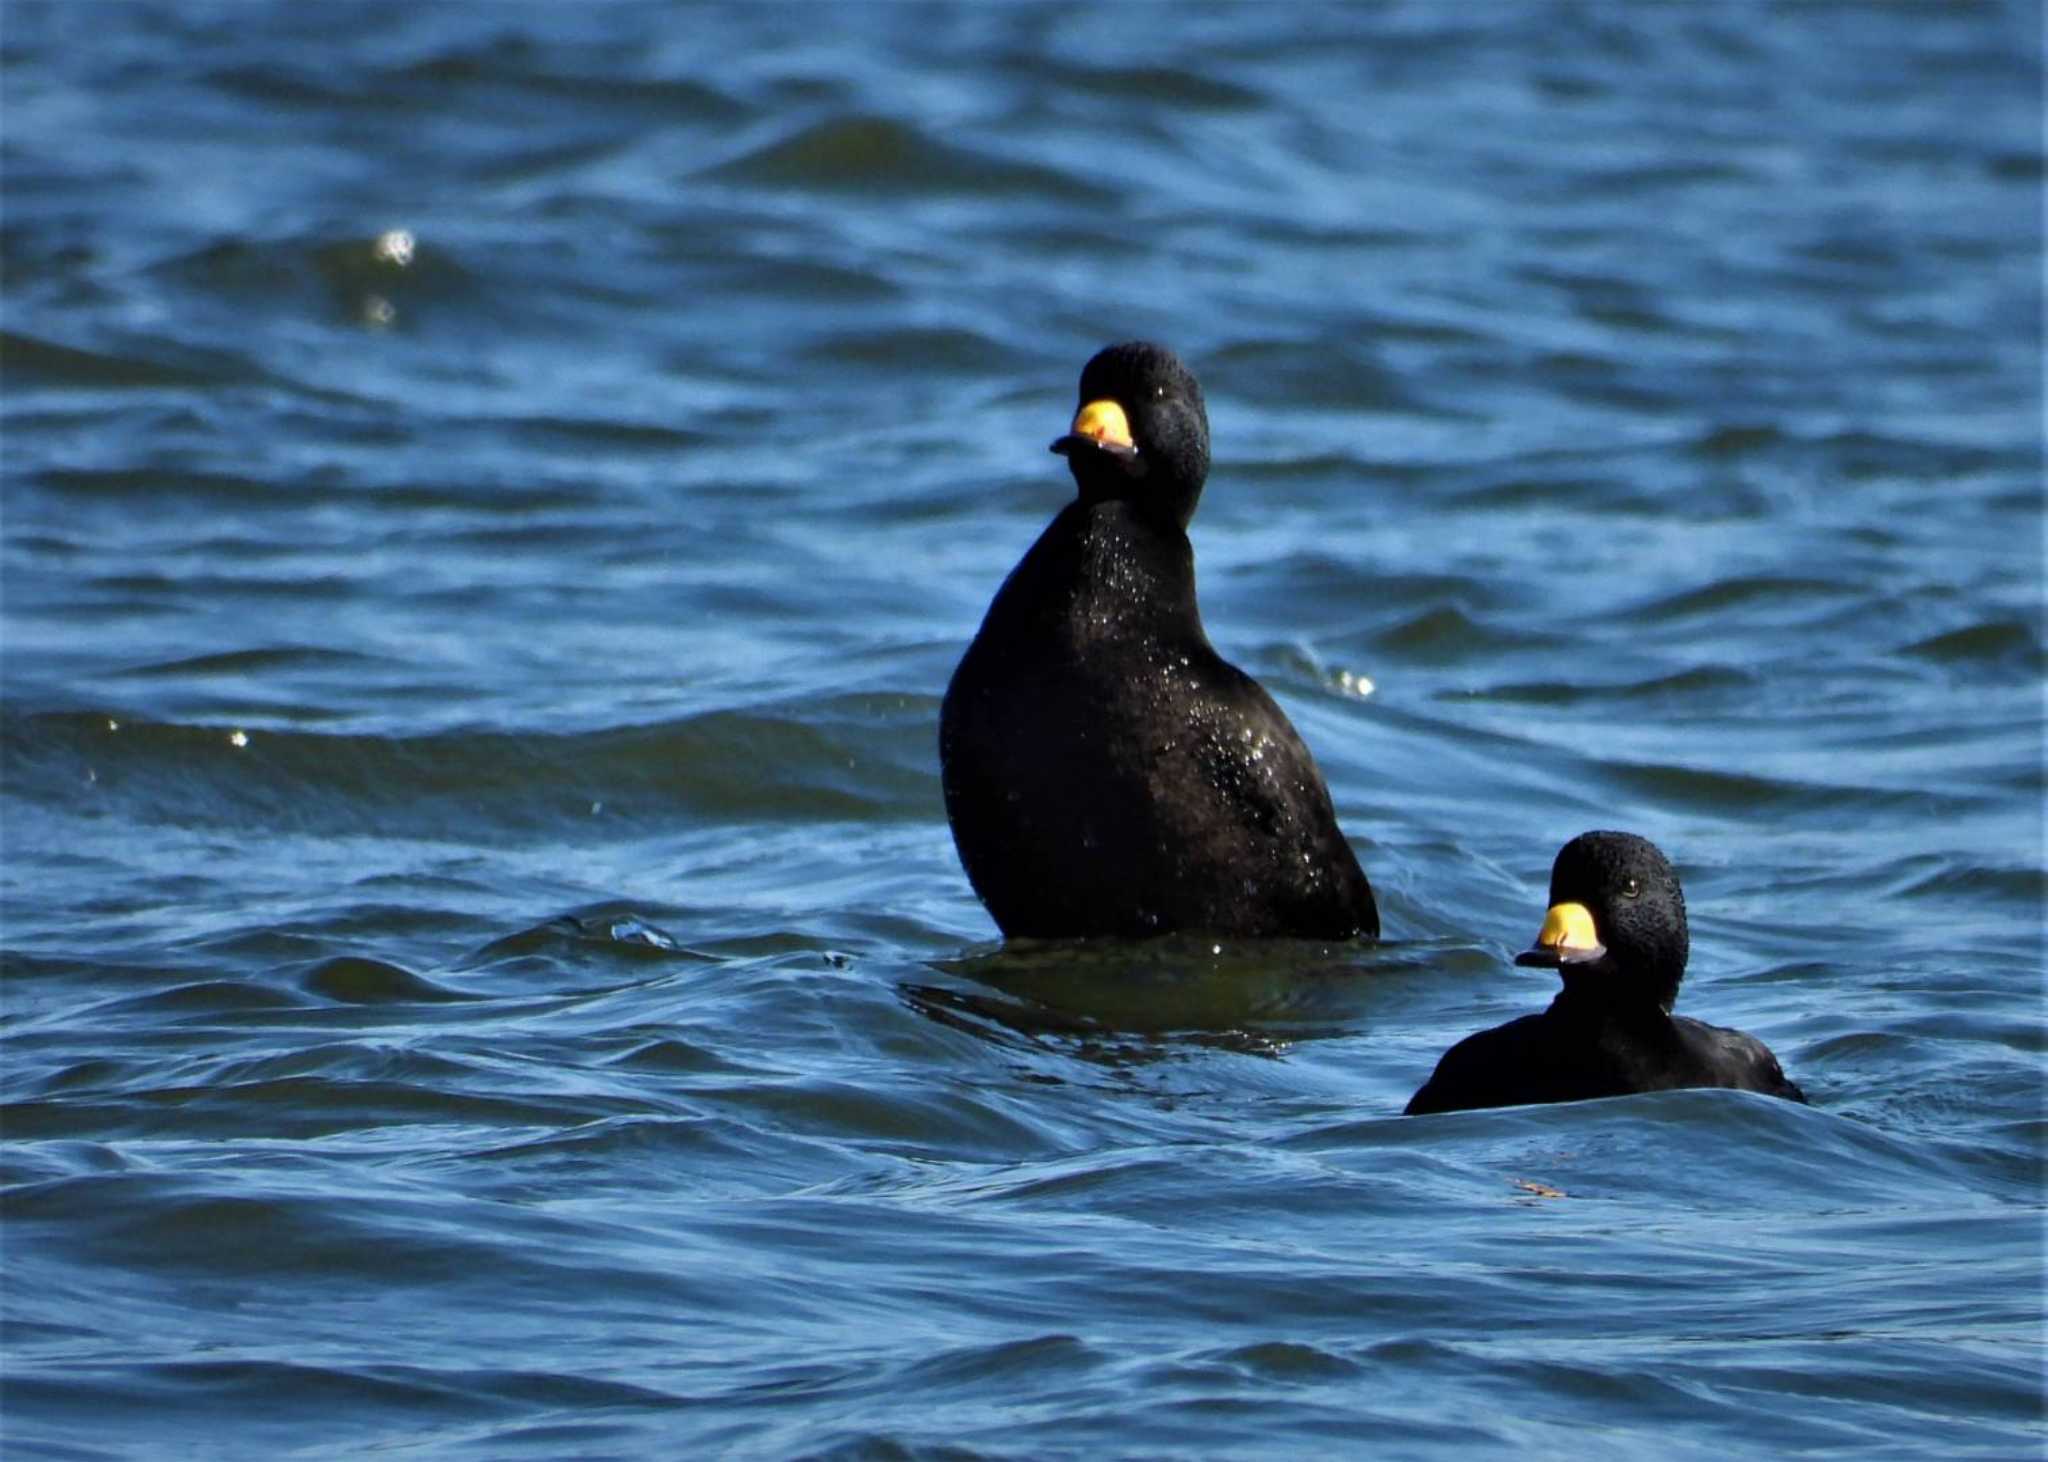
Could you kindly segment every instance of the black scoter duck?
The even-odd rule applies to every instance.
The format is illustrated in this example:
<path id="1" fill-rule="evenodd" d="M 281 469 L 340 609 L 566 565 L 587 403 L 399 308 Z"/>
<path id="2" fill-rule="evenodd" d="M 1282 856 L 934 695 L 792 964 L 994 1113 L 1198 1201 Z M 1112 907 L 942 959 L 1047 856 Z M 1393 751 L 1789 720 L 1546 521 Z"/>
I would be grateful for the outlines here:
<path id="1" fill-rule="evenodd" d="M 1149 936 L 1185 930 L 1233 937 L 1376 938 L 1379 920 L 1370 884 L 1338 827 L 1327 787 L 1307 747 L 1270 694 L 1211 647 L 1197 604 L 1193 554 L 1186 532 L 1208 473 L 1211 447 L 1203 394 L 1193 374 L 1165 347 L 1136 341 L 1102 349 L 1081 372 L 1077 416 L 1051 449 L 1066 456 L 1078 491 L 1003 583 L 950 683 L 941 711 L 940 752 L 947 814 L 967 876 L 1006 937 Z"/>
<path id="2" fill-rule="evenodd" d="M 1516 964 L 1556 969 L 1564 986 L 1547 1010 L 1467 1037 L 1451 1048 L 1405 1109 L 1409 1114 L 1585 1099 L 1676 1088 L 1719 1087 L 1742 1089 L 1805 1103 L 1770 1050 L 1751 1035 L 1671 1014 L 1688 957 L 1689 935 L 1680 881 L 1662 852 L 1644 838 L 1624 832 L 1594 831 L 1575 838 L 1559 852 L 1551 874 L 1549 909 L 1534 947 L 1516 957 Z"/>

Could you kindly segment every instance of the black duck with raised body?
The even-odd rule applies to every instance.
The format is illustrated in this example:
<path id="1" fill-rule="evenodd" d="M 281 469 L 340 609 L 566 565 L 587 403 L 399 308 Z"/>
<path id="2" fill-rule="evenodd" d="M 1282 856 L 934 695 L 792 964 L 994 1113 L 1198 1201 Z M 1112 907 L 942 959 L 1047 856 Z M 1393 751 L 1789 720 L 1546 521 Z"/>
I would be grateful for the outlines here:
<path id="1" fill-rule="evenodd" d="M 1309 750 L 1272 697 L 1211 647 L 1197 604 L 1193 554 L 1186 531 L 1209 471 L 1209 430 L 1198 382 L 1168 349 L 1132 342 L 1100 351 L 1083 370 L 1074 427 L 1052 447 L 1067 456 L 1078 490 L 1003 584 L 951 681 L 941 712 L 940 747 L 946 808 L 966 873 L 1006 937 L 1147 936 L 1182 930 L 1229 936 L 1377 937 L 1378 915 L 1369 882 L 1338 827 L 1328 790 Z"/>

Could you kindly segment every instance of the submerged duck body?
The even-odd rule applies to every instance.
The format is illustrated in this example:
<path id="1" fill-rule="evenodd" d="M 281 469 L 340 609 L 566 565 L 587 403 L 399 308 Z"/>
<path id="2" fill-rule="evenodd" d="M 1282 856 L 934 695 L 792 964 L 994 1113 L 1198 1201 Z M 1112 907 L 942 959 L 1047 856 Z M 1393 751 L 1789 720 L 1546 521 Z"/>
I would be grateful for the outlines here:
<path id="1" fill-rule="evenodd" d="M 1768 1047 L 1751 1035 L 1671 1014 L 1690 948 L 1680 881 L 1663 853 L 1645 839 L 1621 832 L 1589 832 L 1568 843 L 1555 860 L 1550 883 L 1550 909 L 1535 947 L 1516 958 L 1518 964 L 1557 969 L 1565 986 L 1547 1010 L 1468 1037 L 1451 1048 L 1406 1108 L 1407 1114 L 1566 1101 L 1690 1087 L 1736 1088 L 1806 1102 Z"/>
<path id="2" fill-rule="evenodd" d="M 1135 342 L 1102 350 L 1084 369 L 1073 430 L 1052 444 L 1067 457 L 1079 490 L 1004 582 L 952 679 L 941 710 L 940 749 L 947 814 L 966 873 L 1006 937 L 1147 936 L 1186 930 L 1227 936 L 1376 937 L 1379 923 L 1370 885 L 1337 825 L 1328 790 L 1309 750 L 1272 697 L 1211 647 L 1197 605 L 1192 549 L 1186 533 L 1210 465 L 1208 427 L 1200 385 L 1167 349 Z"/>

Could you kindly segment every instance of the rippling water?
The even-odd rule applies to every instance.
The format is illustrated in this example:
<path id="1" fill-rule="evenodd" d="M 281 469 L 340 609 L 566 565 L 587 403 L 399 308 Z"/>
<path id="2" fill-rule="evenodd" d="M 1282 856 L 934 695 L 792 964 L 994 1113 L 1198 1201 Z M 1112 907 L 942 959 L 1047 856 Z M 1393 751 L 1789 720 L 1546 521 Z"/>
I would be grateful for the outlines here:
<path id="1" fill-rule="evenodd" d="M 2043 1444 L 2041 13 L 2037 5 L 736 8 L 10 4 L 0 34 L 4 464 L 5 1445 L 22 1457 L 404 1450 L 543 1455 L 1449 1454 L 1472 1446 L 1584 1457 L 2035 1455 Z M 1281 697 L 1323 763 L 1388 925 L 1381 947 L 1154 945 L 1000 949 L 952 854 L 934 765 L 937 697 L 997 583 L 1069 491 L 1051 455 L 1087 354 L 1129 334 L 1173 343 L 1208 388 L 1218 463 L 1194 533 L 1212 636 Z M 1762 1035 L 1815 1106 L 1708 1091 L 1416 1120 L 1395 1115 L 1446 1045 L 1549 998 L 1505 957 L 1533 932 L 1557 845 L 1588 826 L 1636 828 L 1676 855 L 1695 918 L 1685 1010 Z"/>

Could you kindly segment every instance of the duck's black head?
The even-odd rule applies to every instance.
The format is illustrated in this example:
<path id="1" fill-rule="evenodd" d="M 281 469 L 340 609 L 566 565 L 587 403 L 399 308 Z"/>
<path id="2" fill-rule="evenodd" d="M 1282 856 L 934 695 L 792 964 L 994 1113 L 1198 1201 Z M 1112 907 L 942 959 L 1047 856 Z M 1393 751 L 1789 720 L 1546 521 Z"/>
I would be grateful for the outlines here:
<path id="1" fill-rule="evenodd" d="M 1661 851 L 1644 838 L 1624 832 L 1594 830 L 1571 840 L 1557 855 L 1550 879 L 1549 908 L 1535 947 L 1517 956 L 1516 964 L 1557 969 L 1570 993 L 1595 995 L 1607 1003 L 1626 1004 L 1652 1000 L 1667 1012 L 1673 1006 L 1689 953 L 1689 933 L 1679 878 Z"/>
<path id="2" fill-rule="evenodd" d="M 1196 379 L 1169 349 L 1149 342 L 1129 342 L 1104 348 L 1088 362 L 1080 378 L 1078 410 L 1068 434 L 1052 442 L 1050 450 L 1067 456 L 1083 502 L 1122 499 L 1183 530 L 1191 520 L 1209 468 L 1209 431 L 1202 391 Z"/>

